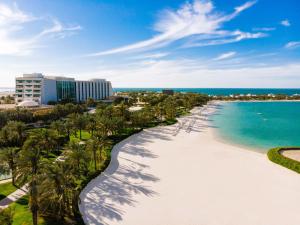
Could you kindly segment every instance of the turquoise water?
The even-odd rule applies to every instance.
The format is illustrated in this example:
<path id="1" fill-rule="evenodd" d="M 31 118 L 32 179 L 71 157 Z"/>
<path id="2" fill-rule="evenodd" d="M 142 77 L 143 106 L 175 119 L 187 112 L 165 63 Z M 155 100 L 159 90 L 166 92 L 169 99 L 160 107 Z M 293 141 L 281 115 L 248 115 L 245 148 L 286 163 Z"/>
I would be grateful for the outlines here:
<path id="1" fill-rule="evenodd" d="M 211 95 L 220 95 L 241 94 L 284 94 L 289 95 L 300 94 L 300 88 L 296 89 L 291 89 L 285 88 L 279 89 L 281 88 L 170 88 L 172 89 L 176 92 L 186 92 L 201 93 Z M 146 91 L 160 92 L 165 88 L 113 88 L 115 92 L 121 92 Z M 0 92 L 9 91 L 14 91 L 14 88 L 0 87 Z"/>
<path id="2" fill-rule="evenodd" d="M 212 117 L 213 125 L 217 127 L 218 136 L 227 141 L 265 152 L 271 148 L 281 146 L 300 146 L 300 102 L 235 102 L 233 103 L 224 103 L 219 111 Z"/>
<path id="3" fill-rule="evenodd" d="M 176 92 L 186 92 L 201 93 L 211 95 L 221 95 L 240 94 L 284 94 L 289 95 L 300 94 L 300 89 L 289 89 L 267 88 L 170 88 L 172 89 Z M 160 92 L 165 88 L 113 88 L 115 92 L 126 92 L 141 91 L 145 91 Z"/>

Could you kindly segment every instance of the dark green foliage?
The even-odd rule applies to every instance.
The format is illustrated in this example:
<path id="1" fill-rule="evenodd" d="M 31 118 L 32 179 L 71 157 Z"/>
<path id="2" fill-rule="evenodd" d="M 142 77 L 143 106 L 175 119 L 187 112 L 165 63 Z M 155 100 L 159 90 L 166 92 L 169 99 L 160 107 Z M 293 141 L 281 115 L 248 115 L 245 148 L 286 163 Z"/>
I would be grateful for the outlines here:
<path id="1" fill-rule="evenodd" d="M 114 104 L 96 103 L 90 99 L 87 103 L 90 107 L 97 104 L 96 113 L 92 114 L 85 113 L 87 109 L 86 105 L 68 103 L 63 105 L 59 103 L 52 108 L 30 111 L 32 118 L 28 123 L 42 120 L 43 128 L 29 128 L 27 123 L 26 132 L 22 127 L 24 137 L 11 129 L 4 129 L 15 135 L 10 136 L 14 137 L 8 145 L 21 145 L 21 150 L 8 149 L 8 156 L 15 154 L 16 163 L 11 164 L 10 168 L 16 168 L 17 184 L 28 183 L 30 191 L 28 204 L 32 214 L 32 220 L 36 224 L 41 219 L 52 224 L 82 224 L 81 218 L 78 207 L 79 194 L 89 181 L 103 172 L 109 164 L 111 159 L 111 151 L 114 145 L 133 134 L 141 131 L 145 128 L 154 127 L 158 125 L 170 125 L 177 122 L 176 117 L 187 114 L 194 106 L 200 106 L 208 102 L 208 96 L 196 94 L 184 94 L 176 93 L 171 96 L 155 93 L 142 92 L 130 94 L 127 102 L 117 100 Z M 0 113 L 0 123 L 9 127 L 14 127 L 6 115 Z M 129 105 L 139 106 L 138 102 L 143 103 L 138 111 L 129 111 Z M 19 115 L 30 112 L 18 110 Z M 9 165 L 11 157 L 4 163 Z M 19 208 L 26 211 L 24 207 Z"/>
<path id="2" fill-rule="evenodd" d="M 300 173 L 300 162 L 297 161 L 286 157 L 281 154 L 280 151 L 284 150 L 288 150 L 299 149 L 300 152 L 300 148 L 294 147 L 277 147 L 279 148 L 274 148 L 268 151 L 267 155 L 268 155 L 269 160 L 270 160 L 275 163 L 281 165 L 298 173 Z"/>
<path id="3" fill-rule="evenodd" d="M 0 212 L 0 224 L 3 225 L 12 225 L 13 223 L 14 210 L 10 207 L 1 211 Z"/>

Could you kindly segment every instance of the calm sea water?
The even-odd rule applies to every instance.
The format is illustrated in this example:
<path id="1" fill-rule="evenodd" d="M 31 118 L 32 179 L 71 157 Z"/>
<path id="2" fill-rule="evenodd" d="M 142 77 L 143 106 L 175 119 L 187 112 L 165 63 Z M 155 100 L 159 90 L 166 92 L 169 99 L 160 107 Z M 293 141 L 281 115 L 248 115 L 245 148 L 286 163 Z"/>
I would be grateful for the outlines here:
<path id="1" fill-rule="evenodd" d="M 273 89 L 255 88 L 172 88 L 174 91 L 179 92 L 186 92 L 201 93 L 211 95 L 220 95 L 241 94 L 285 94 L 287 95 L 300 94 L 300 88 L 298 89 L 277 89 L 271 88 Z M 114 88 L 114 91 L 118 92 L 141 91 L 147 91 L 160 92 L 165 88 Z"/>
<path id="2" fill-rule="evenodd" d="M 281 146 L 300 146 L 300 102 L 235 102 L 233 103 L 224 103 L 219 111 L 212 117 L 213 125 L 217 127 L 217 132 L 220 137 L 225 140 L 234 143 L 265 152 L 271 148 Z"/>
<path id="3" fill-rule="evenodd" d="M 284 94 L 289 95 L 300 94 L 300 88 L 298 89 L 279 89 L 271 88 L 273 89 L 255 88 L 172 88 L 174 91 L 179 92 L 186 92 L 201 93 L 211 95 L 220 95 L 241 94 Z M 161 92 L 161 91 L 166 88 L 113 88 L 115 92 L 142 91 L 146 91 Z M 14 92 L 14 88 L 6 88 L 0 87 L 0 92 Z"/>

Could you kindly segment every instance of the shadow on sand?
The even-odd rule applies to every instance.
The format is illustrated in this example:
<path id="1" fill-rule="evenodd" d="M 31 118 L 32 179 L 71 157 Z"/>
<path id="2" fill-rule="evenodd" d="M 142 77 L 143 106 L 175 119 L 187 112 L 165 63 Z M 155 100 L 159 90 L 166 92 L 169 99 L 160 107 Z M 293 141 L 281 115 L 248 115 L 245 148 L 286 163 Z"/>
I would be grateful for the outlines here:
<path id="1" fill-rule="evenodd" d="M 134 195 L 143 195 L 149 197 L 153 197 L 159 194 L 152 189 L 152 184 L 161 180 L 153 174 L 148 173 L 150 166 L 150 161 L 159 157 L 147 148 L 148 144 L 153 142 L 158 139 L 166 141 L 170 141 L 180 132 L 201 132 L 206 128 L 210 126 L 202 123 L 203 116 L 200 111 L 191 115 L 180 119 L 178 123 L 174 125 L 163 127 L 157 127 L 145 130 L 126 139 L 115 146 L 111 154 L 111 162 L 107 169 L 99 176 L 88 184 L 79 197 L 81 200 L 80 209 L 86 224 L 99 224 L 108 225 L 110 221 L 122 221 L 122 217 L 125 212 L 121 210 L 119 206 L 126 205 L 136 207 L 137 203 L 134 199 Z M 119 164 L 119 159 L 126 162 L 127 163 Z M 123 153 L 119 156 L 120 151 Z M 140 161 L 140 157 L 144 159 Z M 129 157 L 132 155 L 136 157 Z"/>

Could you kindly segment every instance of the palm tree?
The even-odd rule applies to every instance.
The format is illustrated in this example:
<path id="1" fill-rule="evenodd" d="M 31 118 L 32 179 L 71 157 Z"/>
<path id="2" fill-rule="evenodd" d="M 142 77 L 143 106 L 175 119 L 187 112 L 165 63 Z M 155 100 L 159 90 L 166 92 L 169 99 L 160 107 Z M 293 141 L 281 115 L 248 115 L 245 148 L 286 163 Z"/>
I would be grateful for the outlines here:
<path id="1" fill-rule="evenodd" d="M 48 157 L 50 152 L 54 151 L 55 147 L 56 149 L 58 145 L 58 135 L 54 132 L 52 130 L 46 129 L 42 129 L 38 132 L 40 132 L 41 142 L 40 144 L 45 147 L 46 155 Z"/>
<path id="2" fill-rule="evenodd" d="M 67 134 L 68 140 L 70 140 L 70 136 L 73 129 L 73 125 L 71 120 L 70 119 L 66 119 L 63 125 L 63 127 L 64 129 Z"/>
<path id="3" fill-rule="evenodd" d="M 95 129 L 96 131 L 96 125 L 97 127 L 96 121 L 93 115 L 89 115 L 87 118 L 86 130 L 87 129 L 90 133 L 92 137 L 94 134 Z"/>
<path id="4" fill-rule="evenodd" d="M 0 160 L 8 165 L 9 170 L 10 169 L 12 176 L 12 183 L 15 187 L 15 176 L 16 168 L 18 153 L 19 149 L 18 148 L 10 147 L 6 147 L 8 148 L 1 149 L 0 154 Z"/>
<path id="5" fill-rule="evenodd" d="M 26 126 L 23 122 L 13 121 L 9 121 L 2 129 L 1 131 L 2 137 L 5 141 L 6 142 L 6 146 L 22 146 L 23 142 L 25 139 L 25 132 Z"/>
<path id="6" fill-rule="evenodd" d="M 103 136 L 105 137 L 98 138 L 97 141 L 99 152 L 99 158 L 100 164 L 102 160 L 102 156 L 103 150 L 104 150 L 111 145 L 111 142 L 107 137 Z"/>
<path id="7" fill-rule="evenodd" d="M 94 170 L 97 171 L 97 156 L 98 144 L 97 139 L 94 138 L 90 139 L 87 143 L 87 150 L 91 153 L 94 163 Z"/>
<path id="8" fill-rule="evenodd" d="M 43 169 L 42 174 L 42 181 L 39 187 L 40 187 L 40 211 L 43 211 L 44 214 L 50 214 L 54 217 L 57 217 L 62 222 L 66 213 L 69 209 L 69 203 L 67 195 L 67 186 L 68 180 L 67 174 L 70 173 L 66 170 L 66 166 L 64 162 L 55 161 L 47 164 Z"/>
<path id="9" fill-rule="evenodd" d="M 85 116 L 80 114 L 79 114 L 74 113 L 70 115 L 70 118 L 72 122 L 75 132 L 76 131 L 78 130 L 80 135 L 80 139 L 82 139 L 82 131 L 85 127 L 86 125 L 86 121 L 87 121 Z"/>
<path id="10" fill-rule="evenodd" d="M 158 118 L 159 118 L 160 122 L 162 121 L 164 110 L 162 103 L 160 103 L 156 105 L 155 108 L 155 113 Z"/>
<path id="11" fill-rule="evenodd" d="M 41 174 L 41 169 L 43 166 L 44 162 L 42 158 L 43 147 L 43 137 L 38 131 L 31 133 L 30 137 L 26 140 L 22 148 L 19 153 L 19 157 L 17 163 L 16 177 L 20 182 L 22 184 L 28 183 L 29 191 L 29 195 L 30 199 L 29 204 L 32 215 L 33 225 L 37 225 L 38 214 L 39 208 L 39 198 L 38 185 L 40 180 Z"/>
<path id="12" fill-rule="evenodd" d="M 71 141 L 67 147 L 67 157 L 66 155 L 67 160 L 65 161 L 70 164 L 73 169 L 74 173 L 76 174 L 78 178 L 83 174 L 86 175 L 88 171 L 88 164 L 90 160 L 89 156 L 86 153 L 85 144 L 81 142 Z"/>
<path id="13" fill-rule="evenodd" d="M 64 125 L 62 121 L 60 120 L 56 120 L 52 122 L 50 126 L 51 129 L 57 132 L 58 135 L 64 135 Z"/>

